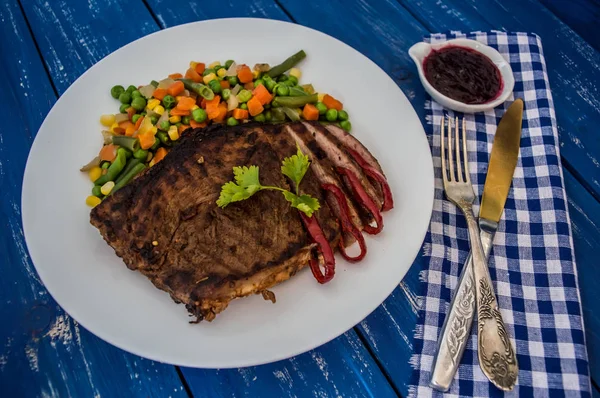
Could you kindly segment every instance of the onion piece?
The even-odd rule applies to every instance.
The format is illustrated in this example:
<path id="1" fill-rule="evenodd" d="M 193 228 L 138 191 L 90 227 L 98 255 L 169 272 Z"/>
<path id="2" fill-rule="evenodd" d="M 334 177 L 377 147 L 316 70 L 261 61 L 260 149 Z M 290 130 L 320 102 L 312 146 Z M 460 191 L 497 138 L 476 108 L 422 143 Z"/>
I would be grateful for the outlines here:
<path id="1" fill-rule="evenodd" d="M 153 85 L 149 84 L 139 89 L 139 92 L 147 99 L 148 99 L 152 98 L 155 88 Z"/>
<path id="2" fill-rule="evenodd" d="M 169 119 L 169 112 L 165 110 L 158 120 L 156 125 L 159 126 L 160 126 L 160 123 L 164 121 Z"/>
<path id="3" fill-rule="evenodd" d="M 190 91 L 186 89 L 185 88 L 181 95 L 184 96 L 188 96 L 189 98 L 190 94 Z"/>
<path id="4" fill-rule="evenodd" d="M 242 87 L 238 84 L 236 84 L 236 85 L 231 91 L 231 95 L 235 96 L 236 95 L 240 92 Z"/>
<path id="5" fill-rule="evenodd" d="M 226 76 L 237 76 L 237 71 L 238 67 L 236 63 L 234 61 L 230 66 L 225 75 Z"/>
<path id="6" fill-rule="evenodd" d="M 129 120 L 129 118 L 128 114 L 124 113 L 120 113 L 115 115 L 115 122 L 118 124 Z"/>
<path id="7" fill-rule="evenodd" d="M 176 81 L 170 78 L 167 78 L 160 81 L 158 87 L 156 88 L 161 88 L 165 89 L 175 82 Z"/>
<path id="8" fill-rule="evenodd" d="M 281 107 L 280 109 L 282 110 L 291 121 L 295 122 L 300 120 L 300 114 L 301 112 L 299 108 Z"/>
<path id="9" fill-rule="evenodd" d="M 80 171 L 82 172 L 86 172 L 90 170 L 94 167 L 99 166 L 101 161 L 99 156 L 97 156 L 85 165 L 81 167 Z"/>
<path id="10" fill-rule="evenodd" d="M 231 111 L 238 107 L 239 103 L 239 101 L 237 98 L 237 96 L 232 93 L 227 101 L 228 109 L 228 111 Z"/>
<path id="11" fill-rule="evenodd" d="M 102 130 L 101 132 L 103 137 L 103 144 L 106 145 L 111 144 L 113 141 L 113 135 L 110 131 L 106 130 Z"/>

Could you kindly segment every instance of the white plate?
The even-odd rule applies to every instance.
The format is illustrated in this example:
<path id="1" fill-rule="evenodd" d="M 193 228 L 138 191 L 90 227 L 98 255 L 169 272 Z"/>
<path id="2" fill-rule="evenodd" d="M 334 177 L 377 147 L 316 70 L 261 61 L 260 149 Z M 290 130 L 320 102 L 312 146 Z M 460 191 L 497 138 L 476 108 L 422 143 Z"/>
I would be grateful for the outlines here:
<path id="1" fill-rule="evenodd" d="M 41 126 L 30 153 L 24 177 L 22 201 L 23 224 L 30 255 L 43 282 L 56 301 L 74 318 L 94 334 L 120 348 L 151 359 L 184 366 L 218 368 L 249 366 L 281 360 L 307 351 L 325 343 L 345 332 L 371 313 L 394 289 L 406 273 L 419 250 L 428 226 L 433 202 L 433 168 L 428 143 L 420 122 L 408 100 L 397 86 L 378 66 L 350 47 L 324 34 L 298 25 L 277 21 L 253 19 L 229 19 L 198 22 L 164 30 L 140 39 L 116 51 L 88 70 L 62 95 Z M 89 222 L 89 208 L 83 203 L 92 186 L 87 176 L 77 170 L 96 155 L 101 145 L 99 114 L 115 112 L 119 104 L 108 94 L 113 84 L 140 85 L 176 71 L 185 71 L 190 60 L 209 62 L 231 58 L 252 65 L 259 62 L 277 63 L 303 48 L 308 55 L 300 66 L 303 72 L 302 80 L 340 99 L 350 114 L 354 133 L 380 161 L 393 191 L 396 207 L 385 215 L 385 230 L 375 238 L 367 237 L 368 255 L 360 264 L 349 264 L 337 255 L 337 272 L 333 281 L 325 285 L 317 284 L 308 268 L 274 289 L 278 303 L 272 304 L 257 296 L 236 300 L 211 323 L 191 325 L 184 306 L 175 304 L 166 293 L 157 289 L 142 275 L 128 270 Z"/>

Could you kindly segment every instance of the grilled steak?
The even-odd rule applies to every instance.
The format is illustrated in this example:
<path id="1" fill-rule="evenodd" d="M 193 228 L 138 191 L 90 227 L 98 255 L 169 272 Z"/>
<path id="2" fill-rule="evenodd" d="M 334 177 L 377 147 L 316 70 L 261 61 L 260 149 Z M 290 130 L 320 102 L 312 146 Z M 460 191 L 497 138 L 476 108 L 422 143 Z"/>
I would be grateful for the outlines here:
<path id="1" fill-rule="evenodd" d="M 261 184 L 291 189 L 281 170 L 281 161 L 295 153 L 297 144 L 311 158 L 312 164 L 302 182 L 300 190 L 320 200 L 322 208 L 314 215 L 331 247 L 344 247 L 356 240 L 356 235 L 344 233 L 347 229 L 341 220 L 344 204 L 336 200 L 321 186 L 326 183 L 334 185 L 344 192 L 350 218 L 360 230 L 373 221 L 373 213 L 366 210 L 362 203 L 351 199 L 355 187 L 338 172 L 340 167 L 351 169 L 380 210 L 385 198 L 381 187 L 363 171 L 358 161 L 350 155 L 348 142 L 358 146 L 358 152 L 366 150 L 360 143 L 343 131 L 334 127 L 326 128 L 317 123 L 291 123 L 278 125 L 263 125 L 247 124 L 234 127 L 216 126 L 188 131 L 165 158 L 129 184 L 107 198 L 91 211 L 91 222 L 130 269 L 139 271 L 149 278 L 155 286 L 169 293 L 174 301 L 184 303 L 189 312 L 200 320 L 211 320 L 235 298 L 264 292 L 273 286 L 288 279 L 310 262 L 317 248 L 307 231 L 298 212 L 276 191 L 263 191 L 242 202 L 236 202 L 222 209 L 215 205 L 222 185 L 231 180 L 233 166 L 259 165 Z M 367 163 L 374 160 L 367 150 Z"/>

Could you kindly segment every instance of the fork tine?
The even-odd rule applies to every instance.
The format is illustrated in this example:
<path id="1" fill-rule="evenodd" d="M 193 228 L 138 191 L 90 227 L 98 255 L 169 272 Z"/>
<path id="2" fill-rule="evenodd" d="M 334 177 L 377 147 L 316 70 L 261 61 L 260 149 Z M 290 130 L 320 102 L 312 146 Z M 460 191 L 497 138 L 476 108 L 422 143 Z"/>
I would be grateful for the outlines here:
<path id="1" fill-rule="evenodd" d="M 466 182 L 469 183 L 471 182 L 470 179 L 469 165 L 468 160 L 467 143 L 466 122 L 464 118 L 463 117 L 462 124 L 462 129 L 463 151 L 464 165 Z M 458 152 L 458 147 L 457 150 Z"/>
<path id="2" fill-rule="evenodd" d="M 460 182 L 464 182 L 463 176 L 462 173 L 462 165 L 460 153 L 460 145 L 459 138 L 460 140 L 459 129 L 459 121 L 458 117 L 455 117 L 455 131 L 456 129 L 455 140 L 456 161 L 457 169 L 457 180 Z"/>
<path id="3" fill-rule="evenodd" d="M 441 150 L 442 174 L 444 185 L 445 186 L 448 180 L 447 179 L 446 161 L 445 146 L 445 116 L 442 116 L 441 121 Z"/>
<path id="4" fill-rule="evenodd" d="M 453 128 L 452 127 L 449 118 L 448 123 L 448 140 L 447 138 L 448 146 L 448 154 L 449 176 L 449 181 L 453 182 L 454 180 L 455 182 L 454 167 L 452 139 Z"/>

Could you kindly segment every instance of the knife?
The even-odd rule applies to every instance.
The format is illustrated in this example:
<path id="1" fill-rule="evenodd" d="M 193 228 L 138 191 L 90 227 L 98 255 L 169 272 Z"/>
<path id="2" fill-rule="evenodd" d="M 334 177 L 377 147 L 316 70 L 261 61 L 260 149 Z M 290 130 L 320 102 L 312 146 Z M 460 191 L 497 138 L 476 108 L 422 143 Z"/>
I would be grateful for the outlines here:
<path id="1" fill-rule="evenodd" d="M 485 256 L 489 257 L 494 236 L 503 211 L 517 162 L 519 152 L 522 123 L 523 103 L 522 99 L 517 99 L 509 107 L 503 116 L 497 128 L 494 140 L 480 207 L 479 218 L 480 234 Z M 438 350 L 435 357 L 430 384 L 434 389 L 445 392 L 448 390 L 460 363 L 470 333 L 476 306 L 472 261 L 470 253 L 463 267 L 458 286 L 440 335 L 438 343 Z"/>

